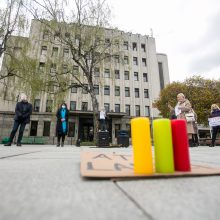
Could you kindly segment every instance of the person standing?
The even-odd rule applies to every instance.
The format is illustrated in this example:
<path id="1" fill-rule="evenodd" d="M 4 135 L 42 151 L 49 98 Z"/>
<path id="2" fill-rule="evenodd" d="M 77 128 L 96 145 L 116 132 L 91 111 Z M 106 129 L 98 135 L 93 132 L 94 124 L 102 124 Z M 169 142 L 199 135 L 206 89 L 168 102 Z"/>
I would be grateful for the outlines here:
<path id="1" fill-rule="evenodd" d="M 106 126 L 105 121 L 106 115 L 105 108 L 102 108 L 100 112 L 100 130 L 102 131 L 106 131 Z"/>
<path id="2" fill-rule="evenodd" d="M 218 105 L 216 104 L 212 104 L 211 107 L 211 113 L 209 118 L 211 118 L 220 117 L 220 109 Z M 212 126 L 212 141 L 210 146 L 208 147 L 215 147 L 216 136 L 217 136 L 218 131 L 220 131 L 220 125 L 215 125 L 217 126 Z"/>
<path id="3" fill-rule="evenodd" d="M 15 110 L 15 114 L 13 128 L 10 135 L 9 140 L 9 142 L 4 146 L 11 146 L 12 143 L 16 133 L 18 129 L 19 128 L 19 134 L 17 140 L 17 146 L 21 147 L 21 142 L 26 124 L 30 123 L 30 116 L 32 113 L 32 104 L 30 103 L 28 103 L 26 94 L 22 93 L 20 96 L 21 101 L 16 104 Z M 20 129 L 19 127 L 20 126 Z"/>
<path id="4" fill-rule="evenodd" d="M 187 121 L 186 118 L 185 114 L 188 113 L 192 113 L 193 111 L 191 105 L 191 104 L 188 99 L 186 99 L 183 93 L 179 93 L 177 96 L 177 101 L 178 101 L 175 107 L 175 113 L 177 117 L 177 119 L 182 119 L 186 120 L 187 124 L 187 131 L 189 142 L 189 146 L 192 147 L 193 147 L 192 134 L 196 134 L 196 132 L 193 125 L 193 121 Z"/>
<path id="5" fill-rule="evenodd" d="M 68 125 L 69 109 L 68 111 L 66 103 L 62 103 L 57 111 L 56 115 L 57 119 L 56 134 L 57 132 L 57 147 L 61 146 L 60 145 L 60 141 L 62 137 L 61 147 L 64 147 L 65 136 L 67 135 L 68 131 Z"/>

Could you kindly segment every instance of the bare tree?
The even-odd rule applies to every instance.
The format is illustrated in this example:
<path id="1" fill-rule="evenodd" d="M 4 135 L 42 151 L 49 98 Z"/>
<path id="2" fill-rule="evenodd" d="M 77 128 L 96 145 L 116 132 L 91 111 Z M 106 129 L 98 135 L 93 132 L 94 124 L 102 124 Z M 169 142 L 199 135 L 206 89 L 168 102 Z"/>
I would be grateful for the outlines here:
<path id="1" fill-rule="evenodd" d="M 24 10 L 24 0 L 5 0 L 5 2 L 1 2 L 0 13 L 0 58 L 6 50 L 7 49 L 8 41 L 9 38 L 13 33 L 20 34 L 25 30 L 28 25 L 26 17 Z"/>
<path id="2" fill-rule="evenodd" d="M 71 58 L 74 64 L 80 68 L 74 71 L 73 68 L 67 70 L 63 72 L 54 71 L 52 75 L 47 76 L 48 84 L 56 86 L 56 92 L 69 90 L 72 86 L 80 87 L 87 91 L 91 97 L 93 111 L 94 133 L 94 140 L 97 140 L 98 118 L 99 104 L 96 96 L 95 87 L 96 84 L 100 84 L 100 78 L 95 77 L 95 71 L 97 67 L 103 64 L 104 60 L 109 59 L 113 57 L 119 59 L 119 46 L 120 34 L 118 31 L 118 37 L 114 29 L 105 29 L 109 26 L 110 14 L 110 10 L 105 0 L 76 0 L 72 2 L 72 8 L 68 3 L 68 8 L 66 7 L 68 2 L 61 0 L 32 0 L 29 9 L 32 14 L 43 26 L 48 35 L 55 36 L 59 43 L 68 48 L 69 48 L 71 54 Z M 70 79 L 71 83 L 70 84 L 68 79 Z"/>

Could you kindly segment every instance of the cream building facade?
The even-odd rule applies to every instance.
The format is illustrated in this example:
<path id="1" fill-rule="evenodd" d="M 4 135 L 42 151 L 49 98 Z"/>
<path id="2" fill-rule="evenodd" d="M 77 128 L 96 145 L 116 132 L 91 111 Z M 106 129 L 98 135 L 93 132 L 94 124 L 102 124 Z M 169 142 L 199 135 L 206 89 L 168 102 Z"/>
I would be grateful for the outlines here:
<path id="1" fill-rule="evenodd" d="M 105 34 L 107 40 L 116 33 L 121 35 L 121 40 L 119 46 L 120 54 L 120 58 L 116 56 L 110 60 L 102 63 L 96 68 L 94 80 L 95 80 L 97 98 L 99 103 L 99 107 L 104 106 L 108 114 L 107 121 L 107 125 L 110 135 L 112 143 L 116 143 L 117 134 L 119 130 L 128 130 L 130 133 L 130 122 L 131 118 L 142 116 L 147 117 L 151 119 L 159 117 L 159 113 L 157 109 L 152 107 L 152 103 L 157 99 L 161 90 L 170 82 L 169 77 L 168 61 L 166 54 L 157 53 L 155 39 L 152 37 L 106 29 Z M 48 72 L 59 71 L 65 68 L 73 68 L 73 70 L 78 68 L 71 59 L 71 54 L 69 49 L 57 41 L 55 37 L 51 40 L 45 33 L 45 29 L 40 22 L 33 19 L 29 37 L 22 40 L 30 43 L 29 56 L 36 59 L 39 64 L 38 70 L 45 74 Z M 69 126 L 69 132 L 67 140 L 68 144 L 74 144 L 78 138 L 84 141 L 88 141 L 89 137 L 89 131 L 93 127 L 92 110 L 92 105 L 90 95 L 80 88 L 74 87 L 67 92 L 64 99 L 70 111 Z M 56 143 L 55 131 L 56 125 L 56 119 L 55 114 L 57 107 L 55 103 L 56 96 L 52 96 L 45 93 L 41 93 L 32 100 L 33 108 L 33 113 L 31 117 L 31 123 L 26 128 L 24 136 L 44 137 L 46 143 Z M 8 136 L 12 125 L 15 105 L 18 98 L 19 92 L 13 89 L 13 84 L 9 84 L 12 86 L 6 88 L 11 91 L 7 91 L 5 86 L 1 86 L 1 93 L 0 124 L 1 128 L 0 137 L 1 139 Z M 6 62 L 4 58 L 2 69 L 3 72 L 6 64 Z M 10 83 L 6 79 L 5 84 Z"/>

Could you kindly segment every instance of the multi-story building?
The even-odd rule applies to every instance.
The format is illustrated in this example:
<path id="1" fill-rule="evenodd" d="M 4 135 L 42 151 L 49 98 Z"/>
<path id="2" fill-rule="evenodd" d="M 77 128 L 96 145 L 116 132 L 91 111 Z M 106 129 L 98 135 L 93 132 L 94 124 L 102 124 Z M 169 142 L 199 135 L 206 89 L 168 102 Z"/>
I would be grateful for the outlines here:
<path id="1" fill-rule="evenodd" d="M 159 111 L 151 106 L 155 99 L 157 99 L 162 88 L 169 83 L 169 76 L 167 56 L 164 54 L 156 52 L 155 39 L 150 36 L 123 32 L 116 30 L 121 36 L 120 52 L 123 62 L 116 55 L 113 59 L 106 60 L 96 68 L 95 74 L 96 82 L 96 93 L 100 108 L 103 105 L 108 113 L 107 122 L 108 129 L 113 143 L 116 143 L 117 132 L 120 130 L 126 130 L 130 131 L 130 119 L 136 117 L 143 116 L 150 117 L 151 119 L 159 117 Z M 52 40 L 47 38 L 49 38 L 40 22 L 33 19 L 29 37 L 22 39 L 23 45 L 26 41 L 30 43 L 28 54 L 36 59 L 39 64 L 39 71 L 45 74 L 49 71 L 60 71 L 58 70 L 70 67 L 77 70 L 79 67 L 72 62 L 70 50 L 57 41 L 55 36 Z M 69 90 L 64 99 L 70 111 L 68 143 L 73 144 L 79 138 L 85 141 L 88 140 L 89 130 L 93 127 L 92 108 L 90 95 L 86 91 L 81 88 L 74 87 Z M 45 93 L 41 93 L 32 100 L 33 108 L 33 112 L 30 125 L 26 127 L 24 136 L 45 136 L 49 144 L 55 142 L 55 134 L 56 120 L 55 116 L 56 108 L 54 108 L 54 97 Z M 1 131 L 0 138 L 8 136 L 13 122 L 13 114 L 17 96 L 19 95 L 19 91 L 15 90 L 10 82 L 11 88 L 11 92 L 5 91 L 8 87 L 2 87 L 1 97 L 0 120 Z M 106 29 L 105 37 L 112 37 L 112 30 Z M 2 69 L 3 72 L 7 61 L 4 58 Z M 14 51 L 20 50 L 18 45 L 14 45 Z"/>

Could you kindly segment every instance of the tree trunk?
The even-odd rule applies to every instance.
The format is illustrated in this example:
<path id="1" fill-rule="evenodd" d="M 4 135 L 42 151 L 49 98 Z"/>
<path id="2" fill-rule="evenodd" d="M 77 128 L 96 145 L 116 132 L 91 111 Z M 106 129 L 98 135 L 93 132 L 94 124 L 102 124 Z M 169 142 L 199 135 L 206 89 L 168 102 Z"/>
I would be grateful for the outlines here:
<path id="1" fill-rule="evenodd" d="M 96 144 L 97 142 L 97 134 L 99 126 L 99 116 L 98 111 L 99 113 L 98 106 L 98 102 L 95 94 L 94 91 L 91 91 L 90 95 L 91 95 L 93 110 L 93 125 L 94 129 L 93 127 L 94 134 L 93 139 Z"/>

